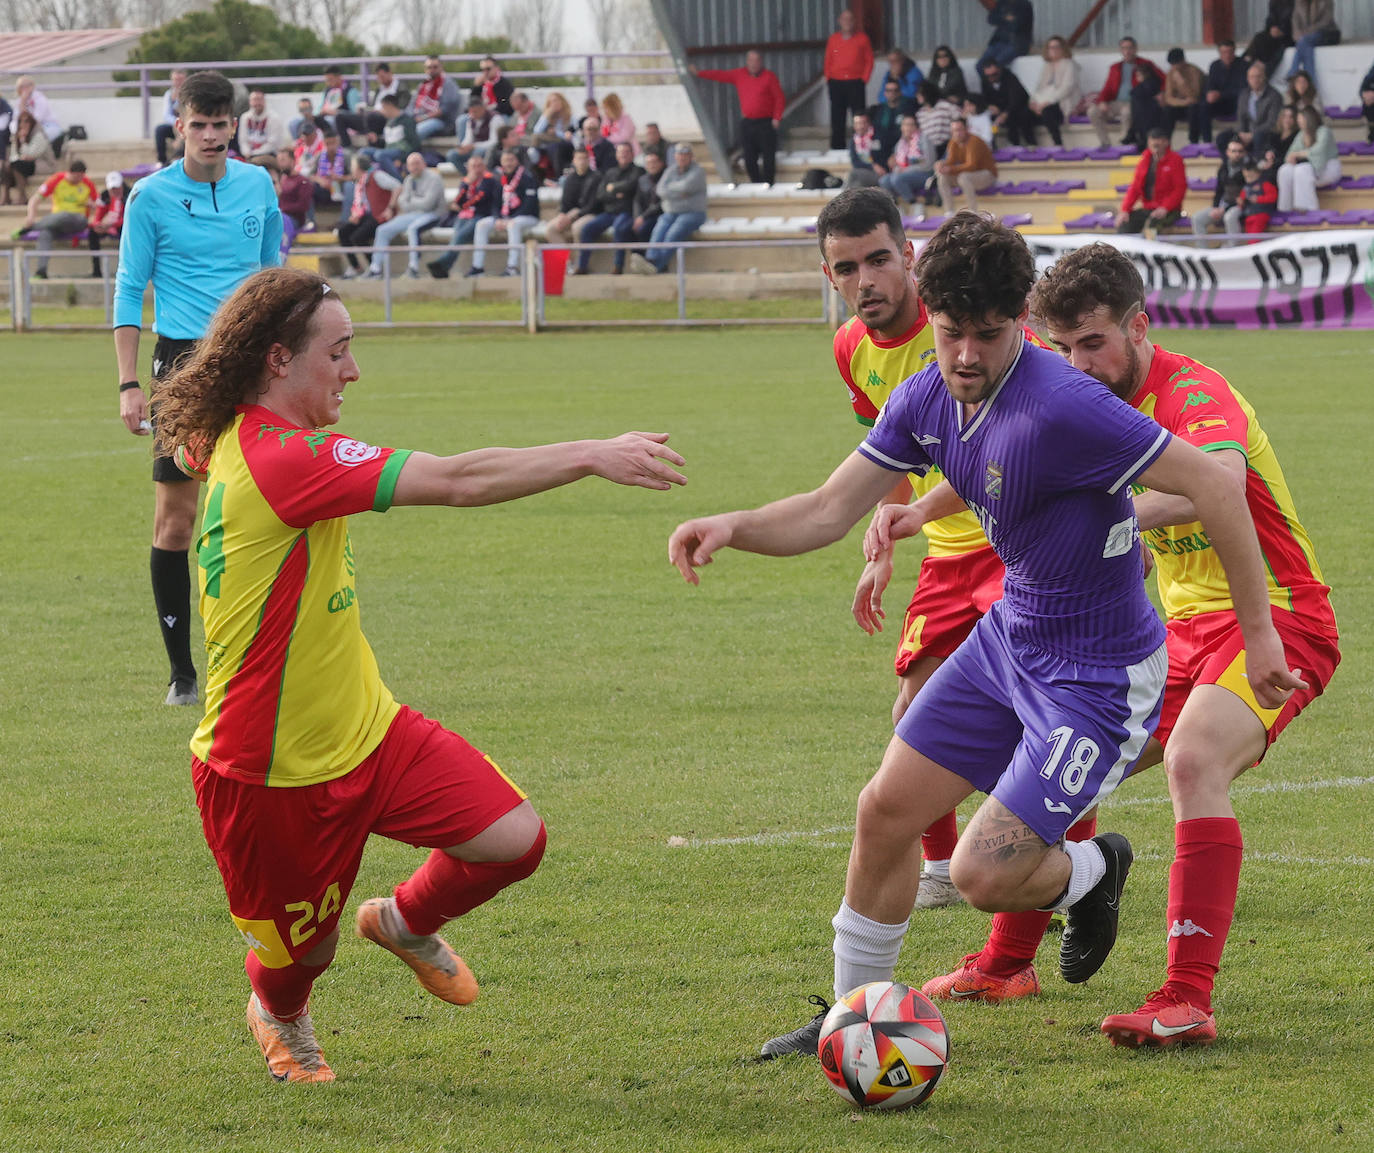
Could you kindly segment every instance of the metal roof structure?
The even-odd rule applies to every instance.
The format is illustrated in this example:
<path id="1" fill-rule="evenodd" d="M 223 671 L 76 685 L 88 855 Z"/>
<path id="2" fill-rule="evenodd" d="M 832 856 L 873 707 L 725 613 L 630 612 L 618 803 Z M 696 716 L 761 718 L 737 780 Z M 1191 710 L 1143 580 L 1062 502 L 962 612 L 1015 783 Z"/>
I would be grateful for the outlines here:
<path id="1" fill-rule="evenodd" d="M 127 44 L 131 49 L 142 34 L 142 29 L 117 28 L 0 34 L 0 73 L 19 74 L 40 70 L 44 67 L 81 63 L 85 57 Z"/>

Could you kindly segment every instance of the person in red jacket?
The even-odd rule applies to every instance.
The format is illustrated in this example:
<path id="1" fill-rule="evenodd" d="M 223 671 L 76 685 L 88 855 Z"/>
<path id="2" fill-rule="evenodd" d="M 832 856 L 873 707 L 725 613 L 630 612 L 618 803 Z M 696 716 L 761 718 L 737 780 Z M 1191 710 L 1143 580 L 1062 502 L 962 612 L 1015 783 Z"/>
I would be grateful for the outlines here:
<path id="1" fill-rule="evenodd" d="M 100 258 L 94 254 L 100 251 L 102 240 L 111 240 L 117 246 L 122 229 L 125 207 L 125 191 L 123 174 L 119 171 L 110 171 L 105 178 L 105 191 L 101 193 L 94 205 L 88 224 L 88 245 L 92 254 L 92 278 L 101 278 L 103 274 Z"/>
<path id="2" fill-rule="evenodd" d="M 1161 126 L 1150 129 L 1146 151 L 1137 163 L 1131 183 L 1124 197 L 1116 219 L 1117 233 L 1140 233 L 1148 229 L 1152 232 L 1168 227 L 1178 220 L 1187 190 L 1187 180 L 1183 158 L 1171 148 L 1168 131 Z"/>
<path id="3" fill-rule="evenodd" d="M 1131 96 L 1136 83 L 1137 65 L 1141 66 L 1157 80 L 1160 92 L 1164 89 L 1165 75 L 1153 62 L 1138 57 L 1138 45 L 1134 37 L 1126 36 L 1119 41 L 1120 59 L 1111 65 L 1103 88 L 1089 103 L 1088 114 L 1102 148 L 1110 147 L 1109 124 L 1117 119 L 1122 123 L 1123 143 L 1139 139 L 1132 127 Z"/>
<path id="4" fill-rule="evenodd" d="M 746 53 L 745 67 L 727 70 L 690 68 L 693 75 L 706 80 L 732 84 L 737 91 L 741 112 L 740 136 L 746 170 L 751 183 L 774 184 L 778 131 L 785 105 L 784 95 L 777 75 L 764 67 L 762 54 L 755 49 Z"/>
<path id="5" fill-rule="evenodd" d="M 827 81 L 831 113 L 830 134 L 830 150 L 843 150 L 846 146 L 846 116 L 851 112 L 862 112 L 867 108 L 866 85 L 873 69 L 874 59 L 872 45 L 866 34 L 858 28 L 857 19 L 853 11 L 846 9 L 837 18 L 838 30 L 827 39 L 824 61 L 824 75 Z"/>

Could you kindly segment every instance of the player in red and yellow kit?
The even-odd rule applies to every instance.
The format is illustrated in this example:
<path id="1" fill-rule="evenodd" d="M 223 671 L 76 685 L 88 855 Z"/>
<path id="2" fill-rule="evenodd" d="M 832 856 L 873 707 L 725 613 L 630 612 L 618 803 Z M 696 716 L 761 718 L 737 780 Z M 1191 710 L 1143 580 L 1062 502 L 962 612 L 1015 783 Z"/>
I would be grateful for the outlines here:
<path id="1" fill-rule="evenodd" d="M 1181 438 L 1217 456 L 1242 486 L 1266 562 L 1271 613 L 1289 664 L 1305 682 L 1279 710 L 1262 708 L 1244 677 L 1245 652 L 1225 573 L 1187 502 L 1155 492 L 1138 492 L 1135 505 L 1145 545 L 1154 559 L 1168 630 L 1169 670 L 1161 720 L 1135 771 L 1164 760 L 1175 814 L 1176 853 L 1169 880 L 1166 983 L 1134 1012 L 1107 1016 L 1101 1029 L 1116 1044 L 1141 1047 L 1210 1042 L 1218 1036 L 1210 998 L 1236 905 L 1243 843 L 1229 796 L 1230 782 L 1259 760 L 1282 729 L 1324 689 L 1340 660 L 1337 628 L 1329 593 L 1272 447 L 1248 402 L 1217 371 L 1151 343 L 1142 280 L 1131 260 L 1107 244 L 1095 244 L 1063 256 L 1035 287 L 1031 309 L 1045 321 L 1050 341 L 1078 366 Z M 1022 942 L 1020 960 L 1028 969 L 1048 914 L 998 914 L 993 925 Z M 927 983 L 927 991 L 947 997 L 952 974 Z"/>
<path id="2" fill-rule="evenodd" d="M 323 430 L 337 422 L 345 388 L 358 377 L 348 312 L 321 277 L 297 269 L 271 269 L 249 279 L 219 311 L 208 336 L 160 394 L 158 441 L 207 487 L 197 558 L 208 659 L 205 716 L 192 741 L 192 772 L 205 835 L 222 874 L 234 922 L 248 943 L 249 1025 L 276 1080 L 332 1081 L 307 1012 L 309 992 L 334 955 L 340 918 L 370 833 L 433 849 L 424 864 L 388 898 L 368 900 L 357 910 L 357 931 L 406 961 L 429 993 L 465 1005 L 477 996 L 477 982 L 437 929 L 534 871 L 545 849 L 545 827 L 528 800 L 491 760 L 457 735 L 393 700 L 360 627 L 347 516 L 402 505 L 500 503 L 595 475 L 624 484 L 663 490 L 684 482 L 665 435 L 630 433 L 619 438 L 517 449 L 490 448 L 448 457 L 377 447 Z"/>

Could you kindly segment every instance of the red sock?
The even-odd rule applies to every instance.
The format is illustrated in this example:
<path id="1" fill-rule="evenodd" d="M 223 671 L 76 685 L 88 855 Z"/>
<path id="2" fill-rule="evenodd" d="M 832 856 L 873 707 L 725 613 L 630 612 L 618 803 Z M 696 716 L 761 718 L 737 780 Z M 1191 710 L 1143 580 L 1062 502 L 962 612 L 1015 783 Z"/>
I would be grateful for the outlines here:
<path id="1" fill-rule="evenodd" d="M 328 968 L 328 964 L 313 966 L 296 962 L 280 968 L 268 968 L 261 963 L 256 954 L 250 951 L 245 958 L 245 969 L 252 987 L 263 1007 L 273 1016 L 284 1021 L 293 1021 L 306 1011 L 309 995 L 315 979 Z"/>
<path id="2" fill-rule="evenodd" d="M 410 879 L 395 888 L 397 906 L 411 932 L 422 936 L 434 933 L 445 923 L 484 903 L 504 888 L 532 874 L 542 858 L 546 843 L 546 831 L 541 822 L 540 830 L 528 853 L 514 861 L 466 862 L 453 857 L 441 850 L 435 850 Z"/>
<path id="3" fill-rule="evenodd" d="M 994 915 L 988 940 L 977 962 L 977 968 L 990 976 L 1003 977 L 1010 976 L 1032 961 L 1053 915 L 1051 911 L 1028 910 L 1016 912 L 1000 912 Z M 1066 833 L 1066 840 L 1078 842 L 1090 839 L 1096 832 L 1096 816 L 1090 816 L 1076 823 Z"/>
<path id="4" fill-rule="evenodd" d="M 1176 856 L 1169 877 L 1167 960 L 1167 982 L 1170 990 L 1200 1009 L 1211 1012 L 1211 994 L 1235 910 L 1244 844 L 1237 819 L 1217 817 L 1181 821 L 1175 827 Z"/>
<path id="5" fill-rule="evenodd" d="M 922 857 L 924 861 L 946 861 L 950 859 L 957 843 L 958 833 L 955 812 L 952 810 L 931 824 L 921 837 Z"/>

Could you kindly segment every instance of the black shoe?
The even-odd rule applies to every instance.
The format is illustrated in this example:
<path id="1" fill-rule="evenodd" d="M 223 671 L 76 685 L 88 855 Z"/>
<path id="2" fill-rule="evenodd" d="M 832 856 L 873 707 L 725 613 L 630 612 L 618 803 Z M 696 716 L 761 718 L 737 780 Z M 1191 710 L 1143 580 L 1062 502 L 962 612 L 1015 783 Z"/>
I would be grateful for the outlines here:
<path id="1" fill-rule="evenodd" d="M 440 260 L 427 262 L 426 266 L 432 277 L 438 279 L 444 279 L 449 277 L 449 267 Z"/>
<path id="2" fill-rule="evenodd" d="M 48 280 L 48 272 L 44 269 L 37 269 L 32 275 L 34 279 L 43 280 Z"/>
<path id="3" fill-rule="evenodd" d="M 762 1047 L 759 1060 L 768 1060 L 792 1054 L 801 1054 L 813 1057 L 817 1055 L 821 1026 L 831 1006 L 823 997 L 812 995 L 809 999 L 810 1003 L 819 1007 L 819 1011 L 810 1022 L 790 1032 L 768 1040 Z"/>
<path id="4" fill-rule="evenodd" d="M 480 277 L 484 275 L 484 268 L 478 267 L 472 267 L 465 273 L 465 277 L 470 278 Z"/>
<path id="5" fill-rule="evenodd" d="M 1106 865 L 1105 874 L 1082 899 L 1068 909 L 1061 941 L 1059 966 L 1061 974 L 1068 983 L 1083 983 L 1098 971 L 1113 947 L 1117 934 L 1121 896 L 1133 858 L 1132 848 L 1124 835 L 1107 833 L 1091 838 L 1102 852 Z"/>
<path id="6" fill-rule="evenodd" d="M 198 703 L 197 683 L 194 677 L 190 678 L 174 678 L 169 686 L 165 701 L 167 705 L 181 706 L 194 705 Z"/>

